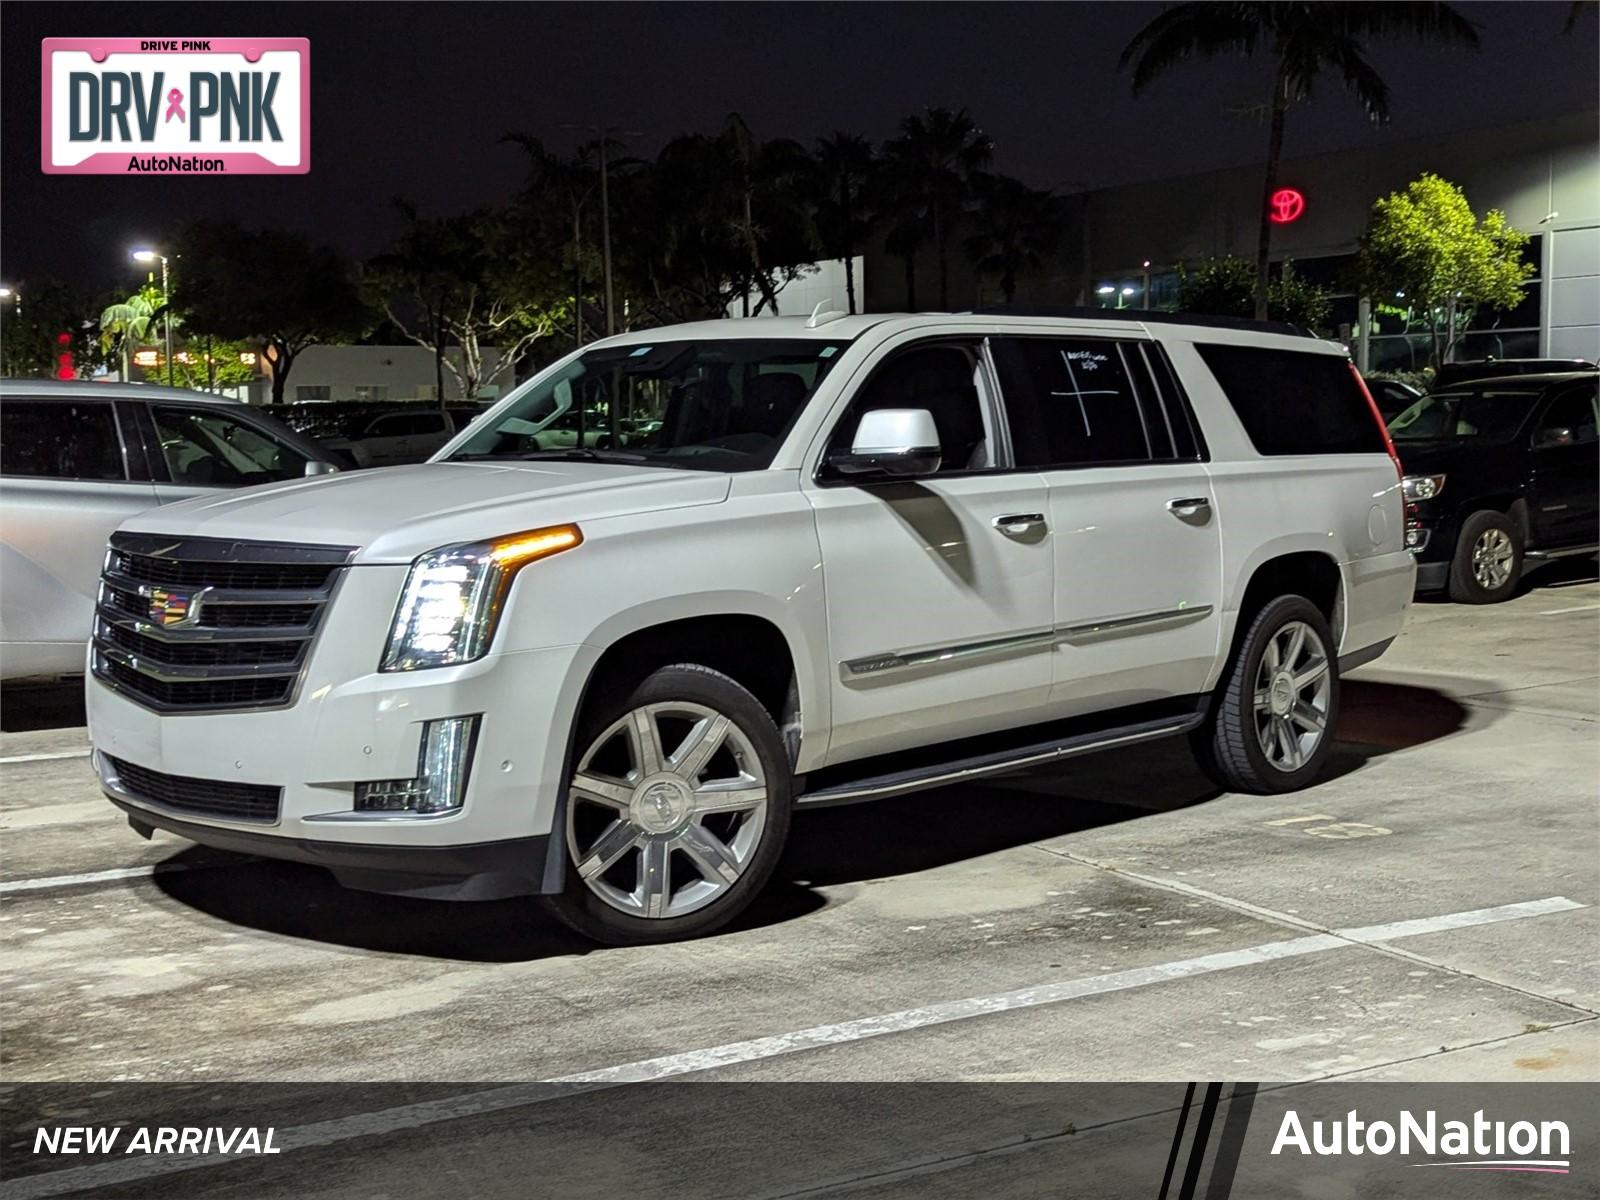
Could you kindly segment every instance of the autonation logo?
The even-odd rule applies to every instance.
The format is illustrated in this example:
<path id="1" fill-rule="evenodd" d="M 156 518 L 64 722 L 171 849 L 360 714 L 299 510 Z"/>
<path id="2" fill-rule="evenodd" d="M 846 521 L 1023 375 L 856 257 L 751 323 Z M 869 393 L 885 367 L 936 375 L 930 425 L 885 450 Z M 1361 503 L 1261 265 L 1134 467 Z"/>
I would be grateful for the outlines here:
<path id="1" fill-rule="evenodd" d="M 303 38 L 45 38 L 42 77 L 42 168 L 46 173 L 149 174 L 241 174 L 306 173 L 309 169 L 309 42 Z"/>
<path id="2" fill-rule="evenodd" d="M 1441 1157 L 1437 1161 L 1407 1164 L 1419 1167 L 1441 1167 L 1461 1170 L 1567 1174 L 1570 1169 L 1570 1132 L 1564 1121 L 1506 1121 L 1488 1119 L 1482 1109 L 1474 1112 L 1470 1120 L 1441 1120 L 1432 1109 L 1419 1116 L 1402 1109 L 1396 1121 L 1363 1121 L 1354 1108 L 1341 1119 L 1310 1121 L 1309 1126 L 1293 1108 L 1285 1113 L 1270 1153 L 1277 1156 L 1292 1151 L 1315 1157 L 1414 1155 Z"/>

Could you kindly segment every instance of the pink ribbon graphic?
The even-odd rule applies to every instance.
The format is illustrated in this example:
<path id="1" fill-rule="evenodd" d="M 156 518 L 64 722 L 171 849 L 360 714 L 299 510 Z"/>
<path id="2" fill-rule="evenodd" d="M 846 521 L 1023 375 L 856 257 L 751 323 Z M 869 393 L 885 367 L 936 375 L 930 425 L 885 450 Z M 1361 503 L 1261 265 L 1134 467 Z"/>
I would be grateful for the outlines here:
<path id="1" fill-rule="evenodd" d="M 165 115 L 164 122 L 169 122 L 175 116 L 181 121 L 186 121 L 186 115 L 182 106 L 183 94 L 180 89 L 173 88 L 168 95 L 169 106 Z"/>

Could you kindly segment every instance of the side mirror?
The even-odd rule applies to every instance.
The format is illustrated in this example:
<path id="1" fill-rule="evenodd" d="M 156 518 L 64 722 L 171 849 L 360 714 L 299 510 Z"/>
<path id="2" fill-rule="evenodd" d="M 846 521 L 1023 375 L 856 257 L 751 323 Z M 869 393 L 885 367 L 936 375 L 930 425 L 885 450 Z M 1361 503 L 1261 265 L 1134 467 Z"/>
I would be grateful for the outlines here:
<path id="1" fill-rule="evenodd" d="M 338 473 L 340 468 L 332 464 L 318 460 L 307 460 L 304 471 L 305 477 L 312 477 Z"/>
<path id="2" fill-rule="evenodd" d="M 1538 449 L 1573 446 L 1576 441 L 1573 430 L 1567 427 L 1550 427 L 1540 430 L 1535 436 L 1533 448 Z"/>
<path id="3" fill-rule="evenodd" d="M 938 431 L 931 413 L 924 409 L 877 409 L 862 414 L 849 451 L 835 454 L 828 461 L 829 467 L 843 475 L 881 475 L 897 477 L 925 476 L 938 472 L 942 459 Z"/>

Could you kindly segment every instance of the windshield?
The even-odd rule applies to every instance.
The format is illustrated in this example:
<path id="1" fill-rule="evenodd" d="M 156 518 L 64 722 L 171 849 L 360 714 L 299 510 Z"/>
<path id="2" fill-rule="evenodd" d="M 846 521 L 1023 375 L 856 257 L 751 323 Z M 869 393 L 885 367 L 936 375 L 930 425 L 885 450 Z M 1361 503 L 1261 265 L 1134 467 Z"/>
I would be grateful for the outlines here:
<path id="1" fill-rule="evenodd" d="M 1486 441 L 1504 441 L 1514 435 L 1536 400 L 1540 390 L 1499 385 L 1481 385 L 1427 395 L 1403 411 L 1390 422 L 1389 431 L 1394 441 L 1445 440 L 1472 439 Z"/>
<path id="2" fill-rule="evenodd" d="M 480 419 L 471 436 L 447 457 L 449 461 L 543 457 L 570 457 L 719 471 L 757 470 L 769 464 L 789 429 L 847 343 L 804 339 L 720 339 L 700 341 L 666 341 L 592 350 L 516 396 L 505 407 Z"/>

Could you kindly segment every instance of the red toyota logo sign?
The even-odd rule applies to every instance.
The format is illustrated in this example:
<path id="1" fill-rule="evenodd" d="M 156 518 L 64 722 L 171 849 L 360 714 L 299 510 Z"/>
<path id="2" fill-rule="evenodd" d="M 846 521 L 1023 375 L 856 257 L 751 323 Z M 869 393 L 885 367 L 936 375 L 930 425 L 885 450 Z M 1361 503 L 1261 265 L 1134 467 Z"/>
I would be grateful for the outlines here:
<path id="1" fill-rule="evenodd" d="M 1303 213 L 1305 206 L 1305 198 L 1299 190 L 1292 188 L 1280 188 L 1272 194 L 1269 204 L 1271 222 L 1285 224 L 1296 221 Z"/>

